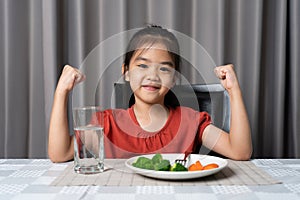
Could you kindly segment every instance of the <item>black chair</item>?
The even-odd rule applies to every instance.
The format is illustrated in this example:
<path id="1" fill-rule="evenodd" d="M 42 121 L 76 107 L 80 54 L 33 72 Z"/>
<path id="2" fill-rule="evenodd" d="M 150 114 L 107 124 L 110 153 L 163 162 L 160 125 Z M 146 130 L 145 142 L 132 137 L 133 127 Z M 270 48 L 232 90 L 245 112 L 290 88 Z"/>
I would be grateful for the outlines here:
<path id="1" fill-rule="evenodd" d="M 227 91 L 219 84 L 195 84 L 191 85 L 176 85 L 172 88 L 170 93 L 166 97 L 166 101 L 170 104 L 175 106 L 178 105 L 190 107 L 196 110 L 200 111 L 204 111 L 208 112 L 211 116 L 214 125 L 228 132 L 230 128 L 230 110 L 229 97 Z M 134 102 L 133 93 L 128 83 L 114 83 L 115 100 L 115 104 L 116 108 L 121 108 L 125 109 L 131 106 Z"/>

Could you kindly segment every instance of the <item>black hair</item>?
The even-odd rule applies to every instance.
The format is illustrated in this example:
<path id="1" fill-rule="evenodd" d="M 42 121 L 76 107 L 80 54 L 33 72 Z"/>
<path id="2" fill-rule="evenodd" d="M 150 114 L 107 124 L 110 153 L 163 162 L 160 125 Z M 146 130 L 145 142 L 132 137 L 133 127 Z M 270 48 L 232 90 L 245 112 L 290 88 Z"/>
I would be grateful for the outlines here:
<path id="1" fill-rule="evenodd" d="M 128 71 L 129 69 L 130 60 L 136 51 L 146 44 L 151 46 L 152 45 L 158 43 L 163 44 L 167 49 L 175 65 L 175 70 L 179 72 L 180 70 L 180 62 L 181 64 L 180 51 L 178 41 L 174 34 L 158 25 L 148 25 L 148 26 L 140 30 L 136 33 L 134 34 L 129 43 L 127 47 L 124 62 L 124 72 Z"/>

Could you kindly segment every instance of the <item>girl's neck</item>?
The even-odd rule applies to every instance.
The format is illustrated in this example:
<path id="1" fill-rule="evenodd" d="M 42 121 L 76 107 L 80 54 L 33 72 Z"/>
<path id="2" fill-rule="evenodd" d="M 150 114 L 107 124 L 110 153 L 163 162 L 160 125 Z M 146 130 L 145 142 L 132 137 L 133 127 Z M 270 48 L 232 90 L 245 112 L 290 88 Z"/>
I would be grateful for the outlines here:
<path id="1" fill-rule="evenodd" d="M 169 114 L 169 109 L 165 106 L 161 104 L 149 104 L 137 102 L 136 103 L 133 108 L 135 116 L 138 122 L 143 129 L 149 132 L 155 132 L 161 129 L 165 124 L 168 118 Z"/>

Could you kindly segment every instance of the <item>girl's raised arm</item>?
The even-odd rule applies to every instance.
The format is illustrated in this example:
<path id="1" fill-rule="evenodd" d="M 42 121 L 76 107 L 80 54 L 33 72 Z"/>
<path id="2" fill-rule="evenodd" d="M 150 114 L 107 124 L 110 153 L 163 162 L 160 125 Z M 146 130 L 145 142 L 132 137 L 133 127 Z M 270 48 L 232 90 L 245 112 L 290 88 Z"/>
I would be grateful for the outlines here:
<path id="1" fill-rule="evenodd" d="M 71 137 L 69 133 L 67 113 L 67 104 L 69 92 L 74 88 L 74 86 L 85 79 L 84 75 L 80 73 L 80 71 L 70 66 L 66 65 L 64 68 L 56 88 L 50 121 L 49 131 L 48 150 L 48 155 L 52 162 L 64 162 L 72 159 L 74 151 L 73 146 L 73 137 Z"/>
<path id="2" fill-rule="evenodd" d="M 203 144 L 214 151 L 223 155 L 229 158 L 237 160 L 246 160 L 250 159 L 252 153 L 252 149 L 251 132 L 248 118 L 245 106 L 243 100 L 242 95 L 238 81 L 236 75 L 234 71 L 233 65 L 227 65 L 223 66 L 215 67 L 215 72 L 217 76 L 220 80 L 223 87 L 227 90 L 230 97 L 231 118 L 230 125 L 230 132 L 229 134 L 214 126 L 215 125 L 210 125 L 204 130 L 203 137 Z"/>

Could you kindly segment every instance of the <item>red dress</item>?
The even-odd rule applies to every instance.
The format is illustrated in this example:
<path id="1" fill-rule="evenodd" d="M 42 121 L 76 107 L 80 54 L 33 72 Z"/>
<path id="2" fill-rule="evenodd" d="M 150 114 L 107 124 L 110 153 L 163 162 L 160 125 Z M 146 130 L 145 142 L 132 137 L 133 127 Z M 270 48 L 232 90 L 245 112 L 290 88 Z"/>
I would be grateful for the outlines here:
<path id="1" fill-rule="evenodd" d="M 187 107 L 181 107 L 171 108 L 169 116 L 167 121 L 162 129 L 156 132 L 148 132 L 144 130 L 139 126 L 132 107 L 126 110 L 122 109 L 110 109 L 104 111 L 104 123 L 105 147 L 105 154 L 106 158 L 126 158 L 142 154 L 159 153 L 183 153 L 188 150 L 191 151 L 197 146 L 201 145 L 202 141 L 202 135 L 205 127 L 211 123 L 211 118 L 207 112 L 199 112 Z"/>

